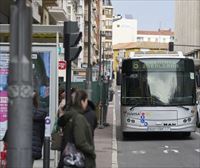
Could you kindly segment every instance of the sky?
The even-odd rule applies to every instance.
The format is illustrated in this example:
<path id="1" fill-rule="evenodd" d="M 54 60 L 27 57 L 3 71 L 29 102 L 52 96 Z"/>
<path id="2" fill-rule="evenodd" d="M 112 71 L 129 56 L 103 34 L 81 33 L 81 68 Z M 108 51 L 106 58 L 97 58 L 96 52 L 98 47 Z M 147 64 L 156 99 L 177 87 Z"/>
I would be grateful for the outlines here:
<path id="1" fill-rule="evenodd" d="M 175 4 L 174 0 L 111 0 L 114 10 L 114 15 L 120 14 L 124 17 L 125 13 L 126 14 L 132 15 L 134 19 L 137 19 L 138 23 L 138 30 L 158 30 L 159 28 L 163 29 L 167 29 L 172 28 L 170 29 L 174 30 L 174 4 Z"/>

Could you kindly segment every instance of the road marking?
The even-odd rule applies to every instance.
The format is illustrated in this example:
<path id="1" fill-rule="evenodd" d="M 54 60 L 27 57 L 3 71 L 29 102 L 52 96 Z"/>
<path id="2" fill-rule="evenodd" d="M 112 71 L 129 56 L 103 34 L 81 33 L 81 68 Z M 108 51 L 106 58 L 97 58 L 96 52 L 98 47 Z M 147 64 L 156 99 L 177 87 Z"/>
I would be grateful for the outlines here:
<path id="1" fill-rule="evenodd" d="M 179 151 L 174 149 L 171 149 L 171 151 L 173 151 L 175 153 L 179 153 Z"/>
<path id="2" fill-rule="evenodd" d="M 133 154 L 146 154 L 146 151 L 142 150 L 138 150 L 140 151 L 132 151 Z"/>
<path id="3" fill-rule="evenodd" d="M 163 150 L 164 153 L 168 153 L 168 150 Z"/>
<path id="4" fill-rule="evenodd" d="M 195 149 L 196 152 L 200 153 L 200 149 Z"/>
<path id="5" fill-rule="evenodd" d="M 170 147 L 166 145 L 163 147 L 161 148 L 164 148 L 163 153 L 167 154 L 167 153 L 171 152 L 175 153 L 179 153 L 179 151 L 175 148 L 179 148 L 177 147 Z"/>
<path id="6" fill-rule="evenodd" d="M 116 120 L 115 105 L 115 94 L 113 98 L 114 99 L 113 106 L 114 104 L 113 113 L 113 130 L 112 145 L 112 168 L 118 168 L 117 155 L 117 147 L 116 132 Z"/>

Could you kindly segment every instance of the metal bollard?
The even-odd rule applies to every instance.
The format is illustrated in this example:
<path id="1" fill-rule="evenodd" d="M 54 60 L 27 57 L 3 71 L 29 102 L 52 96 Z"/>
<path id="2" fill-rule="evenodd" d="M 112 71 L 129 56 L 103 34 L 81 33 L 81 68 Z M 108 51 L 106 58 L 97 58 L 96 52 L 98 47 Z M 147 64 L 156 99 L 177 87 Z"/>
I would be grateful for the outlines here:
<path id="1" fill-rule="evenodd" d="M 49 116 L 48 115 L 45 119 L 45 134 L 44 143 L 43 158 L 43 168 L 49 168 L 50 166 L 50 139 L 51 133 L 50 128 L 51 120 Z"/>

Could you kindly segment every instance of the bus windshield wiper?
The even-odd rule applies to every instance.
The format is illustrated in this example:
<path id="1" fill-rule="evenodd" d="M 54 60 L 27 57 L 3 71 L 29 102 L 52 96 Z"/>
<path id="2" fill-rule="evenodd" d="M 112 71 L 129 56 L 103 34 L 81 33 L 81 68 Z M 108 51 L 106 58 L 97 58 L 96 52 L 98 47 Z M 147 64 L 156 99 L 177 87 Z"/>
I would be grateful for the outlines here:
<path id="1" fill-rule="evenodd" d="M 140 97 L 140 98 L 139 102 L 136 103 L 129 109 L 132 110 L 137 106 L 140 104 L 140 105 L 148 101 L 144 99 L 149 97 Z"/>
<path id="2" fill-rule="evenodd" d="M 189 108 L 183 106 L 179 106 L 177 107 L 182 108 L 186 110 L 189 110 Z"/>
<path id="3" fill-rule="evenodd" d="M 130 110 L 132 110 L 140 103 L 135 103 L 137 104 L 133 104 L 135 105 L 131 107 Z"/>

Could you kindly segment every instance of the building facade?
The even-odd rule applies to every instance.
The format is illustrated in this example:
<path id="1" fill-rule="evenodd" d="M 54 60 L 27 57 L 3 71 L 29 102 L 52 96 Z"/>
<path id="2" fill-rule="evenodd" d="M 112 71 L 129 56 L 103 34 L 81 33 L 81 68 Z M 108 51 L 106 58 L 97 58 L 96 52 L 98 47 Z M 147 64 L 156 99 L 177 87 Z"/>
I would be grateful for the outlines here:
<path id="1" fill-rule="evenodd" d="M 112 41 L 113 37 L 113 8 L 112 4 L 110 0 L 103 0 L 101 6 L 102 4 L 101 17 L 101 23 L 100 28 L 101 26 L 102 45 L 102 54 L 104 54 L 104 58 L 108 59 L 112 59 L 113 57 L 113 45 Z"/>
<path id="2" fill-rule="evenodd" d="M 99 46 L 98 37 L 99 39 L 99 28 L 100 14 L 100 10 L 99 6 L 100 2 L 97 0 L 85 0 L 84 5 L 84 53 L 83 64 L 87 64 L 88 60 L 88 45 L 90 45 L 91 57 L 91 61 L 90 59 L 91 64 L 95 64 L 97 63 Z M 91 22 L 89 25 L 88 10 L 88 2 L 90 6 L 91 4 Z M 88 29 L 89 31 L 88 26 L 91 25 L 91 35 L 90 33 L 91 44 L 89 44 L 88 37 L 89 36 Z M 92 3 L 89 3 L 90 2 Z"/>
<path id="3" fill-rule="evenodd" d="M 134 52 L 139 52 L 143 53 L 148 52 L 155 53 L 159 52 L 160 53 L 166 53 L 166 52 L 168 49 L 168 44 L 166 43 L 152 42 L 145 41 L 141 42 L 137 42 L 123 43 L 119 43 L 113 46 L 114 55 L 113 56 L 113 68 L 115 72 L 118 70 L 119 66 L 120 63 L 122 58 L 126 58 L 131 56 Z"/>
<path id="4" fill-rule="evenodd" d="M 200 60 L 200 1 L 194 1 L 186 0 L 184 1 L 180 0 L 176 0 L 175 3 L 175 37 L 174 41 L 175 45 L 175 50 L 181 51 L 186 55 L 191 56 L 195 58 L 199 58 Z"/>
<path id="5" fill-rule="evenodd" d="M 130 17 L 126 18 L 123 18 L 119 16 L 118 17 L 114 17 L 113 22 L 113 45 L 120 43 L 136 42 L 137 40 L 137 20 Z"/>
<path id="6" fill-rule="evenodd" d="M 160 29 L 157 30 L 159 31 L 150 31 L 138 30 L 137 33 L 137 41 L 140 42 L 156 42 L 165 43 L 169 43 L 169 42 L 174 40 L 174 31 L 173 33 L 171 29 L 164 30 Z"/>

